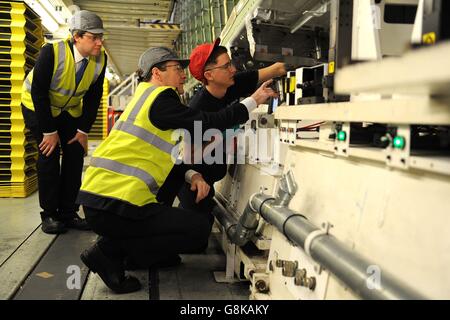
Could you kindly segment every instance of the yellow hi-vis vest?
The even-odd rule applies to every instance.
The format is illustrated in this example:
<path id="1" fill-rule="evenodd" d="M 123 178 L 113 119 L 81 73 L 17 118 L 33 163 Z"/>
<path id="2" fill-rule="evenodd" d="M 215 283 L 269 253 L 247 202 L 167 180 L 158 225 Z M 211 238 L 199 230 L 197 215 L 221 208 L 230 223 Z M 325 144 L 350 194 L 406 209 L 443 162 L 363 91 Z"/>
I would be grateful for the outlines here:
<path id="1" fill-rule="evenodd" d="M 80 190 L 99 196 L 116 199 L 138 206 L 157 202 L 156 197 L 157 193 L 169 174 L 174 165 L 177 148 L 173 149 L 177 144 L 176 137 L 172 135 L 175 130 L 160 130 L 152 124 L 149 118 L 149 113 L 153 103 L 159 94 L 166 90 L 176 90 L 172 87 L 163 86 L 158 87 L 148 83 L 140 83 L 133 98 L 111 131 L 109 136 L 98 146 L 92 156 L 90 164 L 86 171 Z"/>
<path id="2" fill-rule="evenodd" d="M 49 90 L 49 94 L 52 116 L 57 117 L 63 111 L 67 110 L 74 118 L 81 116 L 82 112 L 82 99 L 89 88 L 98 78 L 105 64 L 105 58 L 103 49 L 98 57 L 90 57 L 84 73 L 77 87 L 75 77 L 75 60 L 69 45 L 69 40 L 53 43 L 54 57 L 54 68 Z M 22 88 L 22 104 L 27 108 L 34 111 L 34 106 L 31 95 L 31 90 L 34 69 L 29 73 L 24 82 Z"/>

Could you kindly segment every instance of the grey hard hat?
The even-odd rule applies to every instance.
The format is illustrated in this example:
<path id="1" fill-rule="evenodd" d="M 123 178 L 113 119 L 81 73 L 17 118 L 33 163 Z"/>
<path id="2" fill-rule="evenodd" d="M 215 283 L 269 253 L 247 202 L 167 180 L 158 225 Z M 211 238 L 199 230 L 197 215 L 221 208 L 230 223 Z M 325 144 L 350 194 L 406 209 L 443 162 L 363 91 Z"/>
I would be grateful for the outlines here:
<path id="1" fill-rule="evenodd" d="M 89 32 L 95 34 L 100 34 L 106 32 L 103 28 L 103 23 L 100 17 L 94 13 L 90 11 L 85 10 L 81 10 L 76 12 L 71 18 L 69 25 L 70 31 L 79 30 Z"/>
<path id="2" fill-rule="evenodd" d="M 156 48 L 151 48 L 145 51 L 140 57 L 139 61 L 138 66 L 144 73 L 143 77 L 147 77 L 150 73 L 151 69 L 157 64 L 162 62 L 171 61 L 178 61 L 184 69 L 189 65 L 190 60 L 184 59 L 179 58 L 177 54 L 172 50 L 168 48 L 164 47 L 154 47 Z"/>

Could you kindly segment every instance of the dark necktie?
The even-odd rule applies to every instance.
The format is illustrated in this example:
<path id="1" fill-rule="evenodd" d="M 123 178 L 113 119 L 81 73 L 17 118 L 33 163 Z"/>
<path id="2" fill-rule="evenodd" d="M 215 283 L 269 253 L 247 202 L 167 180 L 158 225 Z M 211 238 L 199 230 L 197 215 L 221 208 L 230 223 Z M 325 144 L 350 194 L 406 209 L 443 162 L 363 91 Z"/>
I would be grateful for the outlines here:
<path id="1" fill-rule="evenodd" d="M 81 61 L 80 66 L 77 72 L 76 73 L 76 85 L 80 84 L 78 83 L 80 82 L 85 70 L 88 63 L 88 60 L 85 58 L 84 57 Z"/>

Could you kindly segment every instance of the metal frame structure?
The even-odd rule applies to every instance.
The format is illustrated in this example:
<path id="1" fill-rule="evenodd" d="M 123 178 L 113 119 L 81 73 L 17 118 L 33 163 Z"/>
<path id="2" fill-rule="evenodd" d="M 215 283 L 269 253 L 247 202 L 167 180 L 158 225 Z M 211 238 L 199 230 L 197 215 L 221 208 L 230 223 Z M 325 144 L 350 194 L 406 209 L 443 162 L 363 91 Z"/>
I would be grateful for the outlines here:
<path id="1" fill-rule="evenodd" d="M 283 146 L 279 160 L 280 171 L 271 174 L 264 165 L 248 153 L 247 160 L 253 162 L 238 166 L 217 185 L 216 195 L 223 208 L 217 216 L 220 223 L 222 245 L 228 257 L 224 280 L 248 279 L 251 283 L 251 299 L 286 299 L 421 298 L 440 298 L 450 296 L 448 288 L 441 278 L 450 259 L 446 251 L 449 241 L 442 224 L 450 207 L 446 196 L 450 189 L 450 160 L 444 151 L 432 153 L 413 149 L 413 125 L 434 126 L 448 128 L 450 124 L 449 98 L 450 74 L 446 57 L 450 54 L 450 45 L 444 42 L 430 47 L 383 59 L 372 61 L 353 63 L 352 56 L 354 16 L 360 14 L 358 0 L 331 1 L 336 20 L 330 29 L 330 52 L 329 57 L 335 76 L 331 82 L 337 95 L 350 97 L 349 102 L 331 98 L 335 102 L 306 105 L 279 106 L 274 113 L 274 122 Z M 357 286 L 352 285 L 334 272 L 340 263 L 328 265 L 312 252 L 322 246 L 319 239 L 329 237 L 340 239 L 351 253 L 359 252 L 377 262 L 361 267 Z M 374 147 L 352 143 L 355 134 L 354 123 L 387 125 L 386 147 Z M 280 172 L 294 171 L 299 190 L 287 208 L 270 205 L 268 199 L 275 198 Z M 237 16 L 231 15 L 222 34 L 226 44 L 243 34 L 240 23 L 253 8 L 243 6 Z M 323 121 L 318 139 L 301 139 L 295 133 L 298 124 L 305 121 Z M 259 197 L 267 202 L 255 204 L 264 221 L 255 229 L 245 215 L 248 203 Z M 389 294 L 392 277 L 406 283 L 422 295 Z M 295 215 L 304 215 L 309 223 L 324 227 L 311 235 L 289 224 L 300 218 Z M 294 213 L 288 223 L 275 223 L 272 218 L 265 214 L 263 208 L 271 212 Z M 245 247 L 238 246 L 242 241 L 241 235 L 249 236 L 252 243 L 263 254 L 259 255 Z M 388 35 L 383 29 L 375 40 L 385 40 Z M 238 233 L 238 222 L 251 229 Z M 250 114 L 250 122 L 258 118 L 260 110 Z M 406 28 L 398 27 L 403 39 Z M 427 212 L 433 212 L 433 218 L 427 219 Z M 336 249 L 327 253 L 339 255 Z M 434 271 L 423 273 L 424 268 Z M 303 241 L 295 240 L 298 235 Z M 232 270 L 236 276 L 231 279 Z M 377 285 L 377 275 L 381 280 Z"/>
<path id="2" fill-rule="evenodd" d="M 177 43 L 177 48 L 181 55 L 187 58 L 195 47 L 200 44 L 211 42 L 221 36 L 222 31 L 231 18 L 235 9 L 235 4 L 239 2 L 235 0 L 181 0 L 177 9 L 180 20 L 180 24 L 182 31 Z M 189 73 L 188 78 L 188 82 L 185 86 L 185 92 L 191 91 L 198 82 Z M 248 1 L 239 1 L 240 4 Z"/>
<path id="3" fill-rule="evenodd" d="M 163 0 L 151 2 L 143 0 L 135 0 L 129 1 L 129 5 L 125 11 L 122 3 L 112 0 L 101 0 L 97 1 L 81 0 L 63 0 L 67 7 L 77 6 L 83 10 L 89 10 L 98 14 L 102 19 L 104 23 L 104 27 L 107 32 L 105 38 L 104 46 L 109 55 L 109 61 L 115 71 L 122 79 L 136 71 L 138 59 L 142 53 L 150 47 L 163 46 L 174 48 L 175 43 L 181 31 L 179 24 L 174 23 L 170 21 L 174 7 L 174 0 Z"/>

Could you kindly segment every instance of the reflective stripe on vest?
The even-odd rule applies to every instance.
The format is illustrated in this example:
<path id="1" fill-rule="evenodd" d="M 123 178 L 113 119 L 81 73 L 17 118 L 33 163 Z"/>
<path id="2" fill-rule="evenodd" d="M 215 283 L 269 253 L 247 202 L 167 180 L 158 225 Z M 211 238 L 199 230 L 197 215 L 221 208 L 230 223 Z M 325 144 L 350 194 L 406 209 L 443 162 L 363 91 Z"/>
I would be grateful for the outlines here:
<path id="1" fill-rule="evenodd" d="M 138 114 L 142 108 L 145 102 L 153 91 L 157 88 L 156 86 L 152 86 L 152 87 L 147 88 L 137 102 L 134 107 L 131 111 L 126 121 L 129 122 L 133 123 L 135 120 Z"/>
<path id="2" fill-rule="evenodd" d="M 86 192 L 110 199 L 116 199 L 139 207 L 158 202 L 157 197 L 160 188 L 164 183 L 174 165 L 171 150 L 176 146 L 172 138 L 174 129 L 162 130 L 154 126 L 149 116 L 150 111 L 159 95 L 166 90 L 176 90 L 171 87 L 157 87 L 148 83 L 139 83 L 135 95 L 126 108 L 120 119 L 113 128 L 107 138 L 98 147 L 92 157 L 92 161 L 86 172 L 80 190 Z"/>
<path id="3" fill-rule="evenodd" d="M 65 65 L 66 46 L 63 41 L 62 41 L 58 43 L 58 61 L 57 68 L 54 75 L 53 74 L 52 80 L 50 86 L 51 89 L 59 92 L 64 95 L 70 95 L 70 93 L 67 93 L 67 90 L 61 90 L 63 89 L 58 90 L 58 86 L 61 82 Z"/>
<path id="4" fill-rule="evenodd" d="M 156 135 L 138 126 L 134 125 L 135 118 L 141 110 L 145 102 L 152 92 L 158 87 L 153 86 L 145 90 L 130 113 L 126 121 L 118 121 L 113 129 L 122 131 L 128 133 L 141 139 L 152 145 L 162 151 L 170 155 L 173 147 L 173 145 L 165 141 Z"/>
<path id="5" fill-rule="evenodd" d="M 24 82 L 25 84 L 26 89 L 30 92 L 31 92 L 31 84 L 28 78 L 26 78 Z M 87 91 L 83 91 L 79 93 L 74 95 L 75 97 L 79 96 L 83 96 Z M 67 107 L 65 108 L 55 106 L 51 106 L 51 107 L 65 110 L 69 109 Z M 59 92 L 72 92 L 66 90 L 60 89 Z"/>
<path id="6" fill-rule="evenodd" d="M 134 121 L 144 105 L 145 102 L 151 94 L 157 87 L 153 86 L 147 89 L 146 89 L 133 108 L 125 121 L 118 121 L 112 130 L 118 130 L 129 134 L 141 139 L 151 145 L 155 147 L 161 151 L 171 155 L 173 145 L 165 141 L 156 135 L 138 126 L 134 125 Z M 150 174 L 141 169 L 126 165 L 113 160 L 96 157 L 91 159 L 90 166 L 106 169 L 118 173 L 138 178 L 146 184 L 151 192 L 155 195 L 158 193 L 159 189 L 157 182 Z"/>
<path id="7" fill-rule="evenodd" d="M 53 44 L 54 60 L 54 67 L 51 80 L 49 86 L 49 96 L 52 116 L 56 117 L 62 112 L 66 110 L 75 118 L 81 116 L 83 107 L 82 98 L 90 88 L 91 84 L 97 81 L 103 69 L 105 62 L 105 58 L 104 49 L 97 57 L 89 56 L 89 61 L 84 74 L 78 86 L 75 81 L 75 73 L 76 67 L 69 41 L 61 41 Z M 27 76 L 22 87 L 21 101 L 24 106 L 31 110 L 35 110 L 31 95 L 33 74 L 34 68 Z"/>
<path id="8" fill-rule="evenodd" d="M 106 169 L 114 172 L 123 174 L 128 176 L 132 176 L 139 179 L 145 183 L 148 187 L 151 192 L 155 195 L 158 193 L 159 188 L 154 178 L 148 173 L 138 168 L 129 166 L 118 162 L 113 160 L 102 158 L 91 158 L 90 166 Z"/>
<path id="9" fill-rule="evenodd" d="M 25 84 L 26 88 L 30 93 L 31 91 L 31 84 L 29 79 L 28 76 L 25 80 Z"/>
<path id="10" fill-rule="evenodd" d="M 65 65 L 66 47 L 65 42 L 58 42 L 58 55 L 57 68 L 51 82 L 50 87 L 52 89 L 63 95 L 68 96 L 74 95 L 75 97 L 82 96 L 87 92 L 87 90 L 74 94 L 74 90 L 69 90 L 62 88 L 57 87 L 61 82 L 63 75 Z M 100 63 L 102 58 L 102 53 L 96 57 L 96 65 L 93 79 L 92 83 L 95 83 L 100 75 L 102 68 L 102 64 Z M 30 89 L 31 91 L 31 86 Z"/>
<path id="11" fill-rule="evenodd" d="M 102 64 L 100 63 L 102 58 L 102 54 L 104 53 L 102 53 L 97 57 L 96 62 L 96 67 L 94 73 L 93 83 L 95 83 L 100 75 L 102 68 Z"/>
<path id="12" fill-rule="evenodd" d="M 162 151 L 170 155 L 173 147 L 173 145 L 165 141 L 156 135 L 144 129 L 126 121 L 118 121 L 113 129 L 118 130 L 128 133 L 141 139 L 157 148 Z"/>
<path id="13" fill-rule="evenodd" d="M 25 86 L 28 91 L 31 92 L 31 84 L 28 78 L 26 78 L 24 82 L 25 82 Z M 88 90 L 84 90 L 80 92 L 73 95 L 75 97 L 84 96 L 84 95 L 87 91 Z M 59 89 L 58 92 L 63 93 L 72 94 L 72 91 L 70 90 Z M 66 110 L 70 107 L 65 106 L 67 107 L 64 108 L 55 106 L 51 106 L 51 107 Z M 98 78 L 99 74 L 95 76 Z M 95 68 L 99 68 L 98 66 Z"/>

